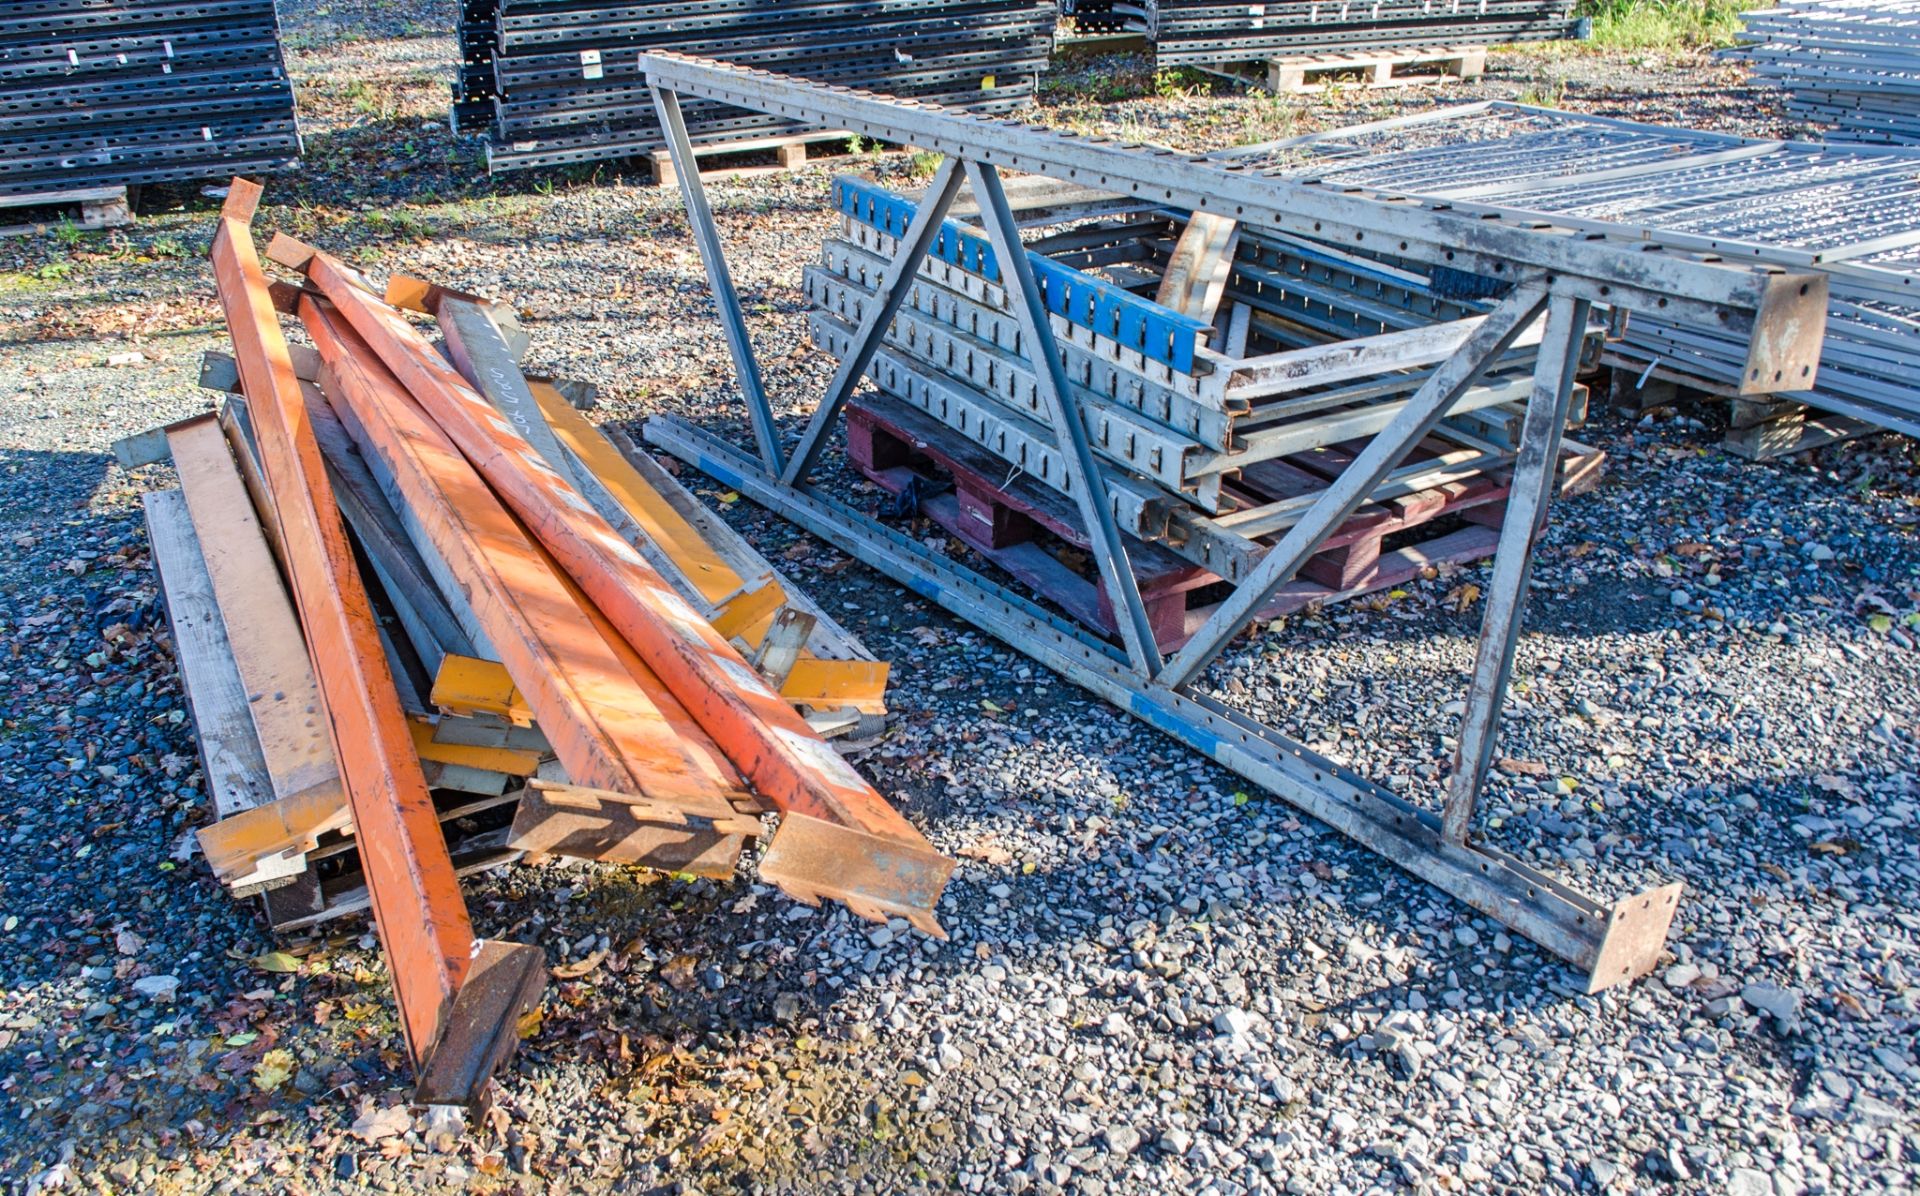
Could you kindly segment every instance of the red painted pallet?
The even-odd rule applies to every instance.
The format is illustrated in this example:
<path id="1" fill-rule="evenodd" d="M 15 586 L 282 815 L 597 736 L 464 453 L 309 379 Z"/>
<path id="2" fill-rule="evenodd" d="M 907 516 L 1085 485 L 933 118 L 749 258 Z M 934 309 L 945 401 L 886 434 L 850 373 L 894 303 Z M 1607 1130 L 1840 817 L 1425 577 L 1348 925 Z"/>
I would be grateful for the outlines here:
<path id="1" fill-rule="evenodd" d="M 918 511 L 1093 630 L 1110 635 L 1117 631 L 1112 612 L 1084 551 L 1089 544 L 1073 502 L 1028 478 L 1013 476 L 1005 462 L 908 404 L 885 396 L 865 396 L 848 404 L 848 454 L 857 469 L 894 496 L 919 484 Z M 1405 584 L 1436 565 L 1480 560 L 1494 552 L 1509 482 L 1504 470 L 1361 506 L 1261 611 L 1268 618 Z M 1211 612 L 1219 578 L 1159 545 L 1129 539 L 1129 552 L 1159 648 L 1169 651 L 1188 640 Z M 1227 489 L 1249 507 L 1320 491 L 1349 464 L 1364 443 L 1354 442 L 1251 465 Z M 1563 494 L 1596 485 L 1605 454 L 1571 444 L 1562 458 Z"/>

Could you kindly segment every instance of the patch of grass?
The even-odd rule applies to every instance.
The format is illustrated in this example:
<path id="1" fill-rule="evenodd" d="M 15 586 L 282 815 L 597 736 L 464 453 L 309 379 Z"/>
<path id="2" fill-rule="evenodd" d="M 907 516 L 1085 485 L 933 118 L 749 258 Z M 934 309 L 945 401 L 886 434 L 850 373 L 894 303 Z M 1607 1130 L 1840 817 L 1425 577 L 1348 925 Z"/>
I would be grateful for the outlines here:
<path id="1" fill-rule="evenodd" d="M 909 159 L 907 165 L 907 173 L 910 178 L 919 179 L 931 178 L 945 159 L 945 155 L 930 151 L 916 151 Z"/>
<path id="2" fill-rule="evenodd" d="M 1737 14 L 1759 5 L 1752 0 L 1584 0 L 1576 12 L 1592 19 L 1591 47 L 1615 50 L 1675 50 L 1716 48 L 1733 44 L 1741 26 Z"/>
<path id="3" fill-rule="evenodd" d="M 391 236 L 415 240 L 426 239 L 435 232 L 437 225 L 433 219 L 421 213 L 401 208 L 389 210 L 377 210 L 363 213 L 362 220 L 368 231 L 376 235 Z"/>
<path id="4" fill-rule="evenodd" d="M 1199 71 L 1185 67 L 1157 70 L 1153 80 L 1154 94 L 1163 99 L 1178 99 L 1209 96 L 1213 93 L 1212 81 Z"/>
<path id="5" fill-rule="evenodd" d="M 1556 108 L 1562 106 L 1567 90 L 1567 80 L 1562 76 L 1549 72 L 1536 77 L 1518 97 L 1518 103 L 1537 107 Z"/>

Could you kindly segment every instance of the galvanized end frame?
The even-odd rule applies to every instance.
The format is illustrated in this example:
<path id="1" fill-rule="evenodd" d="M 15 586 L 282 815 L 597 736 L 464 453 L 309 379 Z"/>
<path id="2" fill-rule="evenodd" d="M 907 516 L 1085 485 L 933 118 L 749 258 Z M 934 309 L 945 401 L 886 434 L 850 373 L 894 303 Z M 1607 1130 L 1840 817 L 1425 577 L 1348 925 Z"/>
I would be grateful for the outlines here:
<path id="1" fill-rule="evenodd" d="M 1482 273 L 1511 285 L 1499 310 L 1475 328 L 1453 330 L 1428 382 L 1269 556 L 1253 570 L 1202 632 L 1171 659 L 1123 652 L 917 542 L 801 485 L 678 419 L 655 418 L 645 438 L 911 588 L 1539 944 L 1583 972 L 1589 992 L 1632 980 L 1658 964 L 1681 888 L 1671 883 L 1611 904 L 1594 900 L 1471 838 L 1468 829 L 1489 756 L 1518 631 L 1532 543 L 1552 494 L 1554 455 L 1590 303 L 1602 302 L 1707 320 L 1753 336 L 1754 369 L 1812 378 L 1826 303 L 1820 280 L 1610 242 L 1566 230 L 1474 219 L 1436 206 L 1288 183 L 1161 151 L 1141 150 L 757 71 L 672 55 L 648 55 L 641 62 L 664 108 L 685 94 L 918 145 L 960 160 L 990 209 L 999 168 L 1009 167 L 1360 248 L 1378 246 L 1412 259 Z M 1445 817 L 1418 808 L 1192 687 L 1252 618 L 1264 598 L 1457 401 L 1502 351 L 1532 331 L 1542 309 L 1548 313 L 1528 404 L 1524 453 L 1513 493 L 1527 496 L 1495 562 L 1503 600 L 1482 629 L 1463 752 Z M 1098 467 L 1079 452 L 1062 385 L 1049 398 L 1060 449 L 1082 494 L 1100 494 Z M 736 299 L 715 288 L 738 370 L 757 387 L 759 375 Z M 689 215 L 710 276 L 726 276 L 710 212 L 690 194 Z M 869 309 L 891 314 L 899 305 L 890 288 L 913 272 L 905 239 Z M 1050 328 L 1048 312 L 1032 293 L 1013 295 L 1028 333 Z M 799 835 L 788 845 L 776 840 L 761 873 L 776 879 L 784 851 L 812 846 Z M 1010 221 L 987 219 L 1003 260 L 1014 260 Z M 1127 560 L 1094 538 L 1103 579 Z M 865 321 L 861 341 L 877 334 L 885 316 Z M 816 420 L 805 443 L 816 450 L 825 422 Z M 1039 362 L 1042 379 L 1058 372 L 1058 360 Z"/>

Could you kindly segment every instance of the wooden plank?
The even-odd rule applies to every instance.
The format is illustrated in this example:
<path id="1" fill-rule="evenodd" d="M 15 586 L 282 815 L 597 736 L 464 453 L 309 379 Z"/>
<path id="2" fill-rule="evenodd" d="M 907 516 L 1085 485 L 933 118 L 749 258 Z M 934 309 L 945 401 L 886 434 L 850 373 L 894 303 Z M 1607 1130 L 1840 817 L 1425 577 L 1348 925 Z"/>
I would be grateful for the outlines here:
<path id="1" fill-rule="evenodd" d="M 1234 266 L 1234 254 L 1240 235 L 1240 223 L 1235 219 L 1204 212 L 1194 212 L 1191 216 L 1173 248 L 1155 298 L 1160 305 L 1209 323 L 1213 321 Z"/>
<path id="2" fill-rule="evenodd" d="M 235 459 L 254 510 L 276 562 L 284 569 L 285 561 L 283 547 L 279 540 L 278 518 L 272 506 L 273 501 L 259 463 L 258 447 L 252 428 L 250 415 L 243 397 L 234 394 L 221 404 L 219 415 L 220 425 Z"/>
<path id="3" fill-rule="evenodd" d="M 194 723 L 206 785 L 217 817 L 224 818 L 273 800 L 272 785 L 254 729 L 244 687 L 238 674 L 207 569 L 180 490 L 167 490 L 142 496 L 155 567 L 173 636 L 173 651 Z"/>
<path id="4" fill-rule="evenodd" d="M 321 713 L 321 699 L 298 619 L 282 585 L 268 542 L 218 423 L 211 418 L 177 427 L 167 437 L 247 699 L 248 706 L 277 801 L 293 801 L 308 797 L 338 802 L 344 799 L 337 765 Z"/>

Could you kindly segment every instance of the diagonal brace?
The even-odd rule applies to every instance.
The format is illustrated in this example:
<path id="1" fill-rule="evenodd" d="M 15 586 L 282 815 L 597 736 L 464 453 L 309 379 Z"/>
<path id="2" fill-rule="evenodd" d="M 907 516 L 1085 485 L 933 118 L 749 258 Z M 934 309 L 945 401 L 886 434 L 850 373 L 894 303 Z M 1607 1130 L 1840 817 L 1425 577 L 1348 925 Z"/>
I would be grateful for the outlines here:
<path id="1" fill-rule="evenodd" d="M 1556 295 L 1549 306 L 1542 350 L 1537 361 L 1491 579 L 1488 584 L 1482 628 L 1442 819 L 1442 834 L 1450 843 L 1463 844 L 1491 758 L 1521 625 L 1534 543 L 1552 498 L 1563 431 L 1591 304 L 1585 300 Z"/>
<path id="2" fill-rule="evenodd" d="M 1124 540 L 1116 522 L 1103 474 L 1095 461 L 1083 413 L 1073 400 L 1047 310 L 996 167 L 968 160 L 966 167 L 984 226 L 1000 267 L 1021 337 L 1030 348 L 1037 392 L 1043 401 L 1056 437 L 1068 458 L 1065 464 L 1092 544 L 1104 587 L 1134 672 L 1151 679 L 1158 670 L 1161 658 Z"/>
<path id="3" fill-rule="evenodd" d="M 654 86 L 651 93 L 681 188 L 689 222 L 707 272 L 710 287 L 735 365 L 738 381 L 746 400 L 760 455 L 770 473 L 780 474 L 783 465 L 775 419 L 710 205 L 706 197 L 677 94 Z"/>
<path id="4" fill-rule="evenodd" d="M 833 422 L 860 381 L 893 320 L 910 291 L 912 280 L 943 231 L 944 217 L 957 193 L 961 175 L 957 156 L 944 158 L 889 266 L 855 336 L 783 472 L 776 468 L 784 485 L 800 485 L 817 458 Z"/>
<path id="5" fill-rule="evenodd" d="M 1432 373 L 1389 424 L 1364 449 L 1179 652 L 1167 661 L 1157 680 L 1165 687 L 1177 688 L 1190 682 L 1243 628 L 1278 589 L 1292 579 L 1303 564 L 1358 506 L 1365 502 L 1386 475 L 1418 444 L 1496 359 L 1508 349 L 1535 320 L 1547 300 L 1544 285 L 1531 282 L 1517 286 L 1446 361 Z"/>

